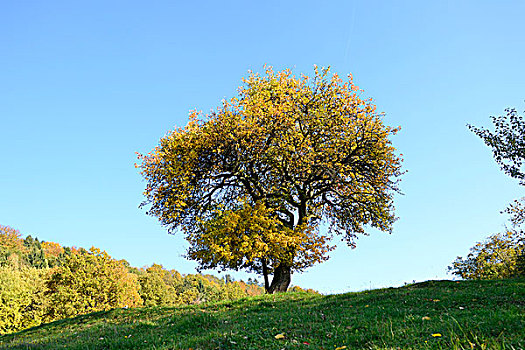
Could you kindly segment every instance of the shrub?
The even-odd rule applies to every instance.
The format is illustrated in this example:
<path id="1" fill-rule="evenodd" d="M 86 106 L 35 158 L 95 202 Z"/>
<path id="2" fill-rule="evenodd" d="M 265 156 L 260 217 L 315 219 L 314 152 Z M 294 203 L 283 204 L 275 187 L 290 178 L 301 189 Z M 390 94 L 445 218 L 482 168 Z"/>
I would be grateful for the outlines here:
<path id="1" fill-rule="evenodd" d="M 304 289 L 299 286 L 294 286 L 289 290 L 292 292 L 311 293 L 309 294 L 322 295 L 317 291 L 315 290 L 310 288 L 306 289 Z"/>
<path id="2" fill-rule="evenodd" d="M 485 241 L 477 243 L 475 246 L 471 248 L 467 258 L 458 257 L 449 268 L 452 274 L 456 275 L 464 279 L 495 279 L 521 276 L 525 275 L 525 235 L 523 231 L 508 231 L 508 232 L 496 234 L 488 237 Z"/>

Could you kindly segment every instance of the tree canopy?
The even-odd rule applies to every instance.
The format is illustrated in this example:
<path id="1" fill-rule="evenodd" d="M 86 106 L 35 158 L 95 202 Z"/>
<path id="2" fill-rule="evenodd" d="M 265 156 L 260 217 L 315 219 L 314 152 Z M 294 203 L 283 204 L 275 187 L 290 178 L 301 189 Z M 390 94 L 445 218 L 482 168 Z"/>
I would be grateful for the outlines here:
<path id="1" fill-rule="evenodd" d="M 469 125 L 468 128 L 481 138 L 487 146 L 491 147 L 495 161 L 500 165 L 502 170 L 508 175 L 520 181 L 520 185 L 525 185 L 525 172 L 522 168 L 525 161 L 525 122 L 522 116 L 517 113 L 516 109 L 512 108 L 507 108 L 504 115 L 496 117 L 492 116 L 491 118 L 494 125 L 494 131 Z M 511 222 L 517 227 L 525 222 L 525 197 L 516 200 L 507 207 L 505 212 L 510 215 Z"/>
<path id="2" fill-rule="evenodd" d="M 393 198 L 401 171 L 401 161 L 389 138 L 399 130 L 386 126 L 371 99 L 360 98 L 362 91 L 353 84 L 352 77 L 344 81 L 327 69 L 315 69 L 313 78 L 303 75 L 295 77 L 290 70 L 275 72 L 270 66 L 264 76 L 250 72 L 235 97 L 224 101 L 217 110 L 207 115 L 194 111 L 190 114 L 189 123 L 168 133 L 151 153 L 139 156 L 141 173 L 147 182 L 143 206 L 149 206 L 148 214 L 156 216 L 171 234 L 182 229 L 190 245 L 186 257 L 198 261 L 201 268 L 245 269 L 264 275 L 266 291 L 271 292 L 287 290 L 292 271 L 302 270 L 327 259 L 333 236 L 339 236 L 353 247 L 358 234 L 364 234 L 367 225 L 390 233 L 395 220 Z M 322 221 L 329 227 L 325 233 L 319 230 Z M 274 277 L 270 286 L 268 277 L 271 273 Z"/>
<path id="3" fill-rule="evenodd" d="M 212 275 L 182 275 L 175 270 L 167 270 L 161 265 L 155 264 L 146 268 L 134 268 L 124 259 L 118 260 L 111 258 L 105 251 L 92 247 L 89 251 L 83 248 L 64 247 L 57 243 L 42 241 L 27 235 L 24 239 L 19 231 L 8 226 L 0 225 L 0 335 L 21 330 L 25 328 L 81 314 L 120 307 L 149 306 L 170 306 L 201 303 L 207 301 L 232 300 L 264 293 L 264 289 L 256 284 L 226 278 L 222 280 Z"/>
<path id="4" fill-rule="evenodd" d="M 466 279 L 487 279 L 513 277 L 525 275 L 525 236 L 523 230 L 515 228 L 525 223 L 525 198 L 517 199 L 507 207 L 505 212 L 510 215 L 510 219 L 515 229 L 499 234 L 489 236 L 486 241 L 477 243 L 472 249 L 466 259 L 458 257 L 449 269 L 454 274 Z M 525 122 L 522 116 L 513 108 L 507 108 L 504 115 L 491 118 L 494 125 L 494 131 L 469 125 L 469 129 L 482 139 L 486 145 L 492 148 L 494 158 L 506 174 L 520 181 L 520 185 L 525 185 L 525 172 L 522 168 L 525 160 Z"/>
<path id="5" fill-rule="evenodd" d="M 478 128 L 468 124 L 469 128 L 484 141 L 486 145 L 492 148 L 494 158 L 501 167 L 504 172 L 508 175 L 519 180 L 521 185 L 525 185 L 525 172 L 522 168 L 525 158 L 525 122 L 522 116 L 517 113 L 516 109 L 512 108 L 507 108 L 504 115 L 496 117 L 492 116 L 491 118 L 495 128 L 494 132 L 483 128 Z"/>
<path id="6" fill-rule="evenodd" d="M 129 273 L 124 265 L 120 262 L 111 258 L 105 251 L 92 247 L 89 251 L 81 249 L 76 253 L 68 256 L 62 265 L 52 270 L 50 277 L 46 282 L 46 293 L 49 297 L 50 305 L 47 315 L 52 319 L 62 318 L 119 307 L 133 307 L 143 305 L 138 292 L 140 288 L 136 275 Z"/>
<path id="7" fill-rule="evenodd" d="M 506 231 L 508 232 L 491 235 L 484 242 L 478 242 L 475 246 L 470 249 L 470 252 L 466 258 L 458 257 L 456 259 L 449 268 L 452 274 L 456 275 L 464 279 L 496 279 L 525 276 L 525 235 L 523 231 Z"/>

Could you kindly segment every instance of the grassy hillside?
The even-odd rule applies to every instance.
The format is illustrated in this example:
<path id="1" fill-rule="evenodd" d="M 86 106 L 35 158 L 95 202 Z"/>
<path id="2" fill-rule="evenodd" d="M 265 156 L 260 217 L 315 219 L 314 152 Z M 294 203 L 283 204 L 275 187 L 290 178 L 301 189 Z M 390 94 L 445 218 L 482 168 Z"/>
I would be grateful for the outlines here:
<path id="1" fill-rule="evenodd" d="M 327 296 L 319 296 L 302 293 L 290 293 L 249 298 L 231 302 L 181 307 L 161 307 L 111 310 L 55 322 L 17 333 L 0 337 L 0 347 L 8 349 L 255 349 L 455 349 L 525 349 L 525 279 L 492 281 L 430 281 L 403 287 Z"/>

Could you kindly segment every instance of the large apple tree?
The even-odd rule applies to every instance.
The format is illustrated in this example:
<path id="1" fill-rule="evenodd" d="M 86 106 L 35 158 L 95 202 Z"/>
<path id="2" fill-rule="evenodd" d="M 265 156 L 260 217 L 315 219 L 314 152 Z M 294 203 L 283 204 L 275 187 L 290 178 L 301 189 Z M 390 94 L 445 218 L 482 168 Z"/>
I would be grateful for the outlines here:
<path id="1" fill-rule="evenodd" d="M 338 235 L 353 248 L 357 234 L 364 234 L 367 226 L 390 232 L 395 219 L 393 200 L 401 170 L 401 160 L 389 139 L 398 129 L 386 126 L 371 99 L 360 98 L 362 91 L 353 84 L 351 76 L 346 82 L 328 70 L 315 68 L 314 77 L 295 77 L 289 69 L 277 72 L 268 67 L 263 76 L 251 72 L 243 81 L 237 96 L 223 102 L 217 110 L 207 115 L 192 111 L 187 125 L 169 132 L 151 153 L 139 156 L 139 167 L 146 182 L 144 206 L 149 206 L 148 214 L 156 216 L 171 234 L 182 229 L 190 244 L 187 257 L 198 262 L 201 268 L 244 269 L 263 275 L 267 293 L 287 291 L 293 271 L 300 271 L 328 258 L 332 239 Z"/>

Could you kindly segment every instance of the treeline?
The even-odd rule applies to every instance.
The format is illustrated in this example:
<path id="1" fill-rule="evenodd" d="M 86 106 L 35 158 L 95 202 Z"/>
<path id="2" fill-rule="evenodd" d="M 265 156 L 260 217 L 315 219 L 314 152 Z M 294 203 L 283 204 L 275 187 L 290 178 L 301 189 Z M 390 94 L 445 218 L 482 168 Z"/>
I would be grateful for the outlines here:
<path id="1" fill-rule="evenodd" d="M 525 232 L 522 230 L 508 230 L 505 232 L 492 235 L 482 242 L 478 242 L 475 246 L 470 249 L 470 252 L 466 258 L 458 257 L 456 259 L 448 269 L 451 273 L 464 279 L 492 279 L 515 278 L 521 278 L 525 277 Z"/>
<path id="2" fill-rule="evenodd" d="M 174 306 L 224 300 L 233 300 L 247 296 L 263 294 L 265 289 L 255 281 L 235 281 L 228 275 L 222 279 L 209 275 L 196 274 L 182 275 L 175 270 L 168 270 L 159 265 L 155 264 L 147 268 L 134 268 L 125 260 L 112 259 L 105 251 L 92 247 L 88 250 L 82 248 L 64 247 L 57 243 L 40 241 L 30 236 L 23 238 L 19 231 L 8 226 L 0 226 L 0 334 L 16 331 L 51 321 L 86 313 L 111 309 L 144 306 Z"/>

